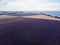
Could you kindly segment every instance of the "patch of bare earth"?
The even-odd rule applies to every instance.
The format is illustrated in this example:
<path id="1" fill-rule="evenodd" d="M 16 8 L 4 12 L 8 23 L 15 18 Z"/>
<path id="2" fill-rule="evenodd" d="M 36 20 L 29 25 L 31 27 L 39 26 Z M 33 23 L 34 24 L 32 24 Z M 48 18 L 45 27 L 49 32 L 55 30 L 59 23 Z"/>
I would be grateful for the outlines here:
<path id="1" fill-rule="evenodd" d="M 52 17 L 45 15 L 35 15 L 33 16 L 23 16 L 21 17 L 28 18 L 33 18 L 40 19 L 44 19 L 55 20 L 60 20 L 60 19 L 59 19 Z"/>
<path id="2" fill-rule="evenodd" d="M 2 15 L 1 14 L 0 19 L 4 19 L 13 18 L 17 18 L 19 16 L 10 16 L 6 15 Z"/>

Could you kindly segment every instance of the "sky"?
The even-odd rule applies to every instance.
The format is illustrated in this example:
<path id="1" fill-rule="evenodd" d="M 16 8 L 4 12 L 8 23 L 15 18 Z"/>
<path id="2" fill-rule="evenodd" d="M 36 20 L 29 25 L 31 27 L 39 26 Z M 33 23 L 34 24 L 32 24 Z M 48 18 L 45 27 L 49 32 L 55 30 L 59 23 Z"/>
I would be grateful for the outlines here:
<path id="1" fill-rule="evenodd" d="M 0 0 L 0 11 L 60 11 L 60 0 Z"/>

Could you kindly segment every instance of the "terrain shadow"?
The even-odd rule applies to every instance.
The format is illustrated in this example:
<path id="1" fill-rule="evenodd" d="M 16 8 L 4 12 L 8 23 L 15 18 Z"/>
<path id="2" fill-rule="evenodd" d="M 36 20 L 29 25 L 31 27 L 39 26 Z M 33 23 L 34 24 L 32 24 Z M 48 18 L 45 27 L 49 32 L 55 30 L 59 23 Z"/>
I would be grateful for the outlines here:
<path id="1" fill-rule="evenodd" d="M 18 21 L 5 24 L 0 24 L 0 45 L 60 45 L 60 21 L 54 20 L 41 19 L 27 18 L 23 19 L 25 20 L 20 20 Z"/>

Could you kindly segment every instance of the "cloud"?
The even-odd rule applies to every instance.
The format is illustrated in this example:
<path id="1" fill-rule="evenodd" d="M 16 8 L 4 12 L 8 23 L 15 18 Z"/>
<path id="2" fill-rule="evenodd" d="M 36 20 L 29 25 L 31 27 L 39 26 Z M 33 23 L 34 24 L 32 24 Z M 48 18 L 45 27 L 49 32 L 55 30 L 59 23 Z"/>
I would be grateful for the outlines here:
<path id="1" fill-rule="evenodd" d="M 0 10 L 23 10 L 24 11 L 29 10 L 27 11 L 38 10 L 47 11 L 51 10 L 49 11 L 54 10 L 52 11 L 56 10 L 60 10 L 60 6 L 59 3 L 49 3 L 49 1 L 44 0 L 46 1 L 42 0 L 43 1 L 37 0 L 19 0 L 11 1 L 7 1 L 5 0 L 3 4 L 5 5 L 1 6 L 0 4 Z M 7 4 L 4 4 L 5 3 Z"/>

